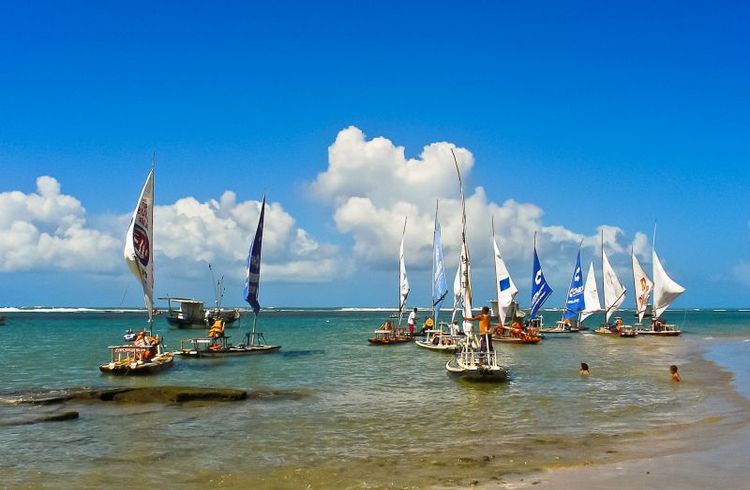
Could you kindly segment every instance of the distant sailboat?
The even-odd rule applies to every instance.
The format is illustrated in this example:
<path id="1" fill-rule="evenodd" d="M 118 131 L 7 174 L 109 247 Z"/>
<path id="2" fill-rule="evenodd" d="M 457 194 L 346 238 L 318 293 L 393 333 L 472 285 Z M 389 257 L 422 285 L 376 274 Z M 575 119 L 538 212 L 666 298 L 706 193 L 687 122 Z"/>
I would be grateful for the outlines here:
<path id="1" fill-rule="evenodd" d="M 543 339 L 539 336 L 524 330 L 519 319 L 515 299 L 518 290 L 511 277 L 500 252 L 495 235 L 493 218 L 492 223 L 492 231 L 495 271 L 496 309 L 499 323 L 492 338 L 501 343 L 510 344 L 537 344 Z M 510 313 L 510 326 L 505 326 L 505 318 Z"/>
<path id="2" fill-rule="evenodd" d="M 410 290 L 410 287 L 406 270 L 404 251 L 404 243 L 407 220 L 405 217 L 401 241 L 399 250 L 398 299 L 398 315 L 399 321 L 398 326 L 394 326 L 392 320 L 386 320 L 379 328 L 374 331 L 374 335 L 367 340 L 372 344 L 384 345 L 409 342 L 414 338 L 405 332 L 401 326 L 404 311 Z"/>
<path id="3" fill-rule="evenodd" d="M 469 331 L 466 341 L 462 342 L 454 357 L 445 364 L 448 374 L 468 380 L 475 381 L 502 381 L 507 379 L 507 370 L 498 364 L 497 354 L 496 350 L 489 350 L 489 343 L 488 350 L 480 351 L 473 341 L 473 334 Z M 461 275 L 461 291 L 462 311 L 463 319 L 472 318 L 472 294 L 470 276 L 470 260 L 466 237 L 466 217 L 463 187 L 460 172 L 455 154 L 453 156 L 458 176 L 462 208 L 461 257 L 460 267 Z M 465 327 L 468 322 L 464 320 Z"/>
<path id="4" fill-rule="evenodd" d="M 596 281 L 593 262 L 591 261 L 584 288 L 584 308 L 580 314 L 579 325 L 581 325 L 586 318 L 595 313 L 602 311 L 602 307 L 600 301 Z"/>
<path id="5" fill-rule="evenodd" d="M 436 210 L 433 241 L 432 295 L 432 306 L 433 312 L 432 323 L 432 327 L 426 331 L 424 340 L 416 340 L 416 345 L 432 350 L 447 352 L 455 352 L 458 339 L 451 334 L 451 326 L 439 323 L 439 317 L 440 307 L 448 293 L 448 289 L 445 271 L 440 224 L 438 220 L 438 210 L 436 204 Z M 443 329 L 447 326 L 447 332 Z"/>
<path id="6" fill-rule="evenodd" d="M 651 323 L 651 328 L 647 330 L 640 330 L 639 333 L 649 335 L 672 336 L 680 335 L 681 331 L 673 324 L 668 324 L 663 320 L 662 316 L 671 303 L 685 291 L 685 288 L 680 285 L 670 278 L 663 267 L 656 253 L 655 244 L 652 253 L 653 283 L 653 317 Z"/>
<path id="7" fill-rule="evenodd" d="M 140 281 L 144 295 L 144 301 L 148 315 L 148 332 L 142 331 L 134 337 L 135 343 L 109 347 L 111 352 L 111 361 L 100 366 L 100 370 L 105 373 L 126 375 L 133 374 L 151 374 L 173 366 L 173 353 L 163 351 L 161 339 L 153 336 L 153 318 L 154 260 L 153 237 L 154 184 L 154 171 L 153 166 L 143 186 L 126 235 L 124 257 L 131 272 Z"/>
<path id="8" fill-rule="evenodd" d="M 263 333 L 256 331 L 257 320 L 261 307 L 259 301 L 260 271 L 262 245 L 266 200 L 265 195 L 262 201 L 257 229 L 247 259 L 245 285 L 243 292 L 243 298 L 251 307 L 253 311 L 253 320 L 252 329 L 246 334 L 244 343 L 234 345 L 228 342 L 229 337 L 225 336 L 223 330 L 215 332 L 209 332 L 209 337 L 187 339 L 192 347 L 185 347 L 186 341 L 184 340 L 180 353 L 187 356 L 208 357 L 222 357 L 274 352 L 280 349 L 280 345 L 267 345 Z"/>
<path id="9" fill-rule="evenodd" d="M 549 297 L 553 291 L 547 282 L 543 272 L 536 248 L 536 234 L 535 232 L 533 244 L 533 264 L 531 290 L 531 307 L 529 315 L 529 320 L 532 330 L 537 330 L 542 333 L 569 333 L 566 331 L 561 331 L 556 328 L 543 328 L 543 319 L 540 315 L 537 319 L 538 312 Z"/>
<path id="10" fill-rule="evenodd" d="M 561 332 L 576 332 L 580 330 L 580 314 L 585 309 L 584 294 L 584 285 L 581 265 L 580 246 L 579 247 L 577 257 L 563 312 L 561 319 L 557 322 L 556 329 Z"/>
<path id="11" fill-rule="evenodd" d="M 646 313 L 648 305 L 648 301 L 654 285 L 641 266 L 635 254 L 633 249 L 631 249 L 632 264 L 634 281 L 634 290 L 636 313 L 638 320 L 637 324 L 640 325 Z"/>
<path id="12" fill-rule="evenodd" d="M 607 257 L 604 247 L 604 242 L 602 236 L 602 259 L 604 290 L 604 299 L 605 323 L 594 332 L 601 334 L 618 334 L 624 337 L 630 337 L 635 335 L 635 331 L 629 326 L 623 325 L 621 317 L 616 317 L 614 325 L 610 323 L 610 318 L 624 302 L 625 298 L 626 289 L 619 280 Z"/>

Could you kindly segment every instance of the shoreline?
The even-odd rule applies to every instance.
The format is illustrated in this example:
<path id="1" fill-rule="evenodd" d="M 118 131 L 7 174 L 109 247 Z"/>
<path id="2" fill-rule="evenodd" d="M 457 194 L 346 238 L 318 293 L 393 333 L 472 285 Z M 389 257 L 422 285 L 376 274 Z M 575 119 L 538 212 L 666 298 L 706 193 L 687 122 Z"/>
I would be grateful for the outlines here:
<path id="1" fill-rule="evenodd" d="M 745 338 L 723 339 L 703 338 L 688 348 L 691 355 L 700 355 L 702 360 L 713 365 L 730 378 L 728 382 L 735 393 L 731 401 L 738 407 L 730 413 L 707 417 L 702 422 L 668 434 L 648 437 L 648 447 L 638 456 L 638 447 L 628 447 L 616 453 L 623 458 L 617 462 L 608 456 L 599 462 L 588 461 L 566 466 L 548 467 L 540 471 L 506 476 L 500 481 L 479 483 L 475 488 L 498 490 L 510 490 L 530 488 L 575 488 L 580 490 L 610 488 L 673 488 L 696 490 L 708 488 L 731 489 L 742 488 L 748 484 L 743 464 L 743 455 L 750 453 L 750 356 L 750 340 Z"/>

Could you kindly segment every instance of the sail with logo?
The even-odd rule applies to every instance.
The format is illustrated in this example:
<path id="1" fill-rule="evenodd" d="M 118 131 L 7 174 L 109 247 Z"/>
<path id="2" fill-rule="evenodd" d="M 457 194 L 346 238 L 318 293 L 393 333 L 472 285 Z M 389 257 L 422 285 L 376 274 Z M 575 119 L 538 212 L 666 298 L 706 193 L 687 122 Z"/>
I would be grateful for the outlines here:
<path id="1" fill-rule="evenodd" d="M 581 265 L 580 246 L 579 247 L 577 257 L 562 317 L 557 323 L 554 329 L 545 329 L 543 333 L 555 333 L 576 332 L 580 330 L 578 317 L 585 307 L 584 298 L 584 288 Z"/>
<path id="2" fill-rule="evenodd" d="M 499 322 L 493 334 L 493 339 L 504 344 L 538 344 L 543 338 L 533 332 L 523 329 L 520 320 L 523 313 L 518 311 L 515 299 L 518 290 L 513 281 L 502 257 L 494 234 L 494 218 L 492 222 L 494 260 L 495 266 L 496 308 Z M 505 318 L 510 316 L 509 325 L 505 326 Z"/>
<path id="3" fill-rule="evenodd" d="M 132 338 L 133 342 L 126 345 L 110 346 L 111 361 L 99 366 L 101 372 L 109 374 L 123 375 L 138 374 L 152 374 L 173 366 L 173 354 L 163 350 L 161 339 L 153 335 L 154 243 L 153 238 L 154 186 L 154 170 L 152 161 L 152 168 L 148 175 L 140 194 L 127 231 L 124 252 L 124 257 L 129 269 L 141 284 L 148 317 L 148 332 L 142 331 L 137 333 L 130 331 L 128 335 L 135 334 Z"/>
<path id="4" fill-rule="evenodd" d="M 636 312 L 638 320 L 638 324 L 641 324 L 644 316 L 647 310 L 649 297 L 653 289 L 653 283 L 641 266 L 635 254 L 633 249 L 631 249 L 632 264 L 634 280 L 634 292 L 636 307 Z"/>
<path id="5" fill-rule="evenodd" d="M 536 232 L 534 236 L 533 261 L 533 267 L 531 297 L 531 303 L 530 318 L 534 319 L 537 313 L 542 306 L 552 293 L 553 291 L 547 282 L 544 276 L 538 256 L 536 248 Z"/>
<path id="6" fill-rule="evenodd" d="M 504 327 L 506 317 L 518 291 L 518 290 L 511 277 L 501 254 L 495 237 L 494 222 L 494 217 L 492 221 L 493 244 L 495 272 L 495 282 L 497 297 L 497 313 L 499 320 L 499 327 Z"/>
<path id="7" fill-rule="evenodd" d="M 674 300 L 676 300 L 686 289 L 677 283 L 668 275 L 656 253 L 655 244 L 652 253 L 653 285 L 653 303 L 652 305 L 653 315 L 650 329 L 639 330 L 639 334 L 646 334 L 664 336 L 675 336 L 680 335 L 681 331 L 676 325 L 667 323 L 663 317 L 664 313 Z"/>

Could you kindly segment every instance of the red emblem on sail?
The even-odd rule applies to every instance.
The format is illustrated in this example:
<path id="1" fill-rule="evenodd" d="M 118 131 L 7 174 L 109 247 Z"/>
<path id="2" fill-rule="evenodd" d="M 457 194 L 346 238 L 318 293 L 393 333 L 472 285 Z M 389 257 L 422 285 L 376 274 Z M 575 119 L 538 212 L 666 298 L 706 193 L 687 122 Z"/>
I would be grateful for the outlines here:
<path id="1" fill-rule="evenodd" d="M 148 235 L 145 229 L 135 223 L 133 233 L 133 243 L 135 252 L 141 264 L 145 267 L 149 264 L 150 258 L 150 245 Z"/>

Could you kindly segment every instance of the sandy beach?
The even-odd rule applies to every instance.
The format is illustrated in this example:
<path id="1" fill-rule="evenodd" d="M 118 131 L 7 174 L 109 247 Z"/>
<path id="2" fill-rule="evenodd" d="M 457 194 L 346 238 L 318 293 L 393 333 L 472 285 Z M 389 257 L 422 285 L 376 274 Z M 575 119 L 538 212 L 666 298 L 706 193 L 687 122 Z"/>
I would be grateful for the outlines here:
<path id="1" fill-rule="evenodd" d="M 742 408 L 730 418 L 719 417 L 707 419 L 705 424 L 700 424 L 666 437 L 652 439 L 644 450 L 650 457 L 633 457 L 634 447 L 624 447 L 620 453 L 621 461 L 587 461 L 582 465 L 549 469 L 545 471 L 513 477 L 504 477 L 501 483 L 481 484 L 476 488 L 499 489 L 546 488 L 555 489 L 642 489 L 651 488 L 674 489 L 731 489 L 750 488 L 750 480 L 747 475 L 747 456 L 750 452 L 750 422 L 747 409 L 750 405 L 750 340 L 737 340 L 730 342 L 708 343 L 708 350 L 704 355 L 706 359 L 716 363 L 719 369 L 728 370 L 732 378 L 732 384 L 737 392 L 737 401 Z"/>

